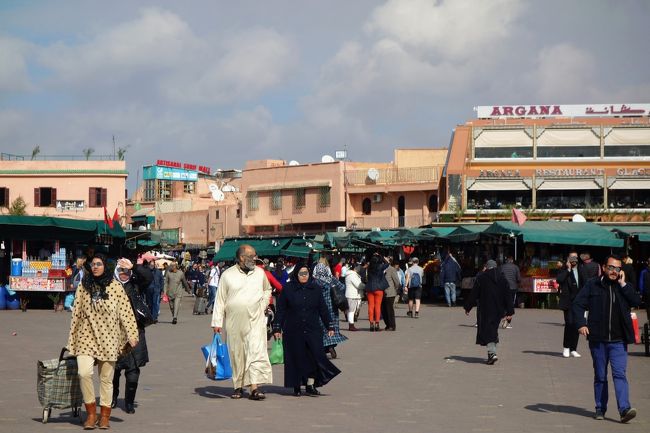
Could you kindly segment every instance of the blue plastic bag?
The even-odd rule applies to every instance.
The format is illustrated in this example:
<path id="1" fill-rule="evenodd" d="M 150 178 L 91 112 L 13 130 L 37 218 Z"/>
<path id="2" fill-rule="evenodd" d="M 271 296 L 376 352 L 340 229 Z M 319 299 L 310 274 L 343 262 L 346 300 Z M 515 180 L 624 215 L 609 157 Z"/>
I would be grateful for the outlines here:
<path id="1" fill-rule="evenodd" d="M 230 362 L 227 344 L 222 341 L 220 334 L 215 333 L 211 344 L 201 347 L 204 357 L 206 358 L 205 373 L 208 378 L 212 380 L 226 380 L 232 378 L 232 370 Z"/>
<path id="2" fill-rule="evenodd" d="M 64 300 L 64 309 L 70 312 L 74 304 L 75 296 L 75 292 L 68 292 L 65 297 Z"/>

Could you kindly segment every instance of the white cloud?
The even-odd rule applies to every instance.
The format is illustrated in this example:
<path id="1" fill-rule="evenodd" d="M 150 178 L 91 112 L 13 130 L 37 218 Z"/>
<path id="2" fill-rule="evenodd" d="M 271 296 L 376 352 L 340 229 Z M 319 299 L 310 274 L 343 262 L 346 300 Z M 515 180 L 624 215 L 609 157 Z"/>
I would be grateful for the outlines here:
<path id="1" fill-rule="evenodd" d="M 257 28 L 244 31 L 223 41 L 204 53 L 211 60 L 201 67 L 186 65 L 187 69 L 180 70 L 163 81 L 162 88 L 172 100 L 185 103 L 223 103 L 241 100 L 248 100 L 285 81 L 297 59 L 297 51 L 291 42 L 274 30 Z"/>
<path id="2" fill-rule="evenodd" d="M 540 102 L 550 101 L 557 103 L 576 103 L 576 101 L 595 102 L 603 102 L 591 100 L 596 95 L 593 87 L 595 80 L 596 60 L 589 52 L 567 43 L 563 43 L 540 49 L 530 83 L 532 89 L 535 89 Z"/>
<path id="3" fill-rule="evenodd" d="M 297 60 L 297 51 L 291 42 L 276 31 L 257 27 L 240 29 L 228 38 L 220 38 L 216 35 L 198 36 L 189 25 L 173 12 L 153 8 L 143 9 L 137 19 L 119 24 L 81 44 L 56 43 L 41 50 L 40 61 L 56 73 L 52 87 L 64 83 L 74 92 L 84 96 L 90 87 L 92 96 L 103 93 L 110 96 L 118 89 L 122 89 L 122 95 L 128 102 L 140 96 L 152 100 L 166 100 L 170 103 L 195 104 L 221 104 L 251 99 L 283 82 Z M 123 89 L 138 89 L 130 94 Z"/>
<path id="4" fill-rule="evenodd" d="M 390 0 L 384 5 L 376 9 L 366 27 L 369 32 L 387 36 L 416 51 L 430 51 L 446 59 L 454 61 L 470 59 L 474 56 L 485 54 L 484 50 L 492 48 L 498 43 L 510 35 L 512 25 L 519 16 L 522 9 L 520 0 L 496 0 L 486 1 L 464 0 L 442 1 L 420 0 Z"/>
<path id="5" fill-rule="evenodd" d="M 31 45 L 23 41 L 14 38 L 0 37 L 0 93 L 11 93 L 29 90 L 32 88 L 28 75 L 26 57 L 31 49 Z"/>

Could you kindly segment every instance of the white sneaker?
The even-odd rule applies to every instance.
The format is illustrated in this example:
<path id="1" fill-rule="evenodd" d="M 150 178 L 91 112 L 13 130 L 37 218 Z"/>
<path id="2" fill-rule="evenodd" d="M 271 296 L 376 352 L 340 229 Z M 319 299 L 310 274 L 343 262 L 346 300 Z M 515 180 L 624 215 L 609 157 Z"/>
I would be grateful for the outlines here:
<path id="1" fill-rule="evenodd" d="M 569 358 L 570 356 L 570 349 L 568 348 L 563 348 L 563 357 L 565 358 Z"/>
<path id="2" fill-rule="evenodd" d="M 511 324 L 510 323 L 506 323 L 508 324 L 504 327 L 507 329 L 511 329 L 513 328 Z"/>
<path id="3" fill-rule="evenodd" d="M 582 356 L 576 351 L 571 351 L 570 354 L 571 356 L 576 358 L 580 358 Z"/>

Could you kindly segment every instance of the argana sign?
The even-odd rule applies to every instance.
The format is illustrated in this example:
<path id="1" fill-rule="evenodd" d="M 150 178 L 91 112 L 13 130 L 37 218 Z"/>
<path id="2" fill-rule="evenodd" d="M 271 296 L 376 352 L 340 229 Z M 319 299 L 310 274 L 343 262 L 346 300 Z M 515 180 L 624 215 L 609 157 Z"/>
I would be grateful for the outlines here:
<path id="1" fill-rule="evenodd" d="M 477 113 L 477 118 L 525 118 L 548 117 L 590 117 L 613 116 L 650 116 L 650 104 L 640 103 L 632 104 L 602 104 L 580 105 L 509 105 L 487 106 L 480 106 L 473 108 Z"/>

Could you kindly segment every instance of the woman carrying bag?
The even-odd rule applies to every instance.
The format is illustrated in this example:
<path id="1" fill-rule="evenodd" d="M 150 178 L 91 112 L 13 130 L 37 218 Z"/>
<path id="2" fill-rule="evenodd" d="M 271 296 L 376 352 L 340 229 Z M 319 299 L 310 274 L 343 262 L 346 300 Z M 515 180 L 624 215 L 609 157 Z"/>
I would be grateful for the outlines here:
<path id="1" fill-rule="evenodd" d="M 321 394 L 317 388 L 323 386 L 340 373 L 339 369 L 327 359 L 323 346 L 321 322 L 325 325 L 329 338 L 334 336 L 334 320 L 322 294 L 320 285 L 316 283 L 310 274 L 307 264 L 301 263 L 295 267 L 290 281 L 284 288 L 278 300 L 276 320 L 274 324 L 274 335 L 276 339 L 283 338 L 284 366 L 284 387 L 293 387 L 295 397 L 301 395 L 301 386 L 306 385 L 305 392 L 309 395 L 316 396 Z"/>
<path id="2" fill-rule="evenodd" d="M 93 383 L 94 365 L 97 364 L 100 381 L 100 398 L 101 416 L 98 423 L 99 429 L 109 429 L 114 369 L 119 353 L 128 347 L 133 348 L 138 345 L 139 335 L 133 311 L 128 297 L 120 283 L 114 280 L 112 274 L 106 269 L 107 259 L 103 254 L 95 253 L 87 263 L 87 271 L 76 291 L 75 304 L 72 316 L 67 348 L 71 354 L 77 357 L 78 369 L 82 394 L 87 413 L 84 429 L 96 429 L 97 420 L 95 391 Z"/>
<path id="3" fill-rule="evenodd" d="M 332 295 L 331 291 L 332 287 L 341 283 L 334 278 L 329 267 L 329 264 L 326 258 L 321 257 L 314 268 L 312 277 L 320 287 L 325 303 L 333 318 L 334 335 L 329 335 L 328 329 L 323 326 L 322 333 L 324 350 L 334 359 L 338 357 L 335 347 L 339 344 L 349 339 L 340 333 L 338 317 L 338 311 L 332 300 Z"/>
<path id="4" fill-rule="evenodd" d="M 133 350 L 120 357 L 116 364 L 113 380 L 113 390 L 111 408 L 117 407 L 117 400 L 119 393 L 119 384 L 121 372 L 124 369 L 126 378 L 124 399 L 125 411 L 129 414 L 135 413 L 134 403 L 140 374 L 140 367 L 144 367 L 149 360 L 144 328 L 153 322 L 153 317 L 149 316 L 149 324 L 136 311 L 137 306 L 142 304 L 145 295 L 143 288 L 149 287 L 153 278 L 151 271 L 146 267 L 141 265 L 135 266 L 127 259 L 119 259 L 114 274 L 115 279 L 122 285 L 132 305 L 139 333 L 139 343 Z M 149 307 L 144 304 L 145 309 Z"/>

